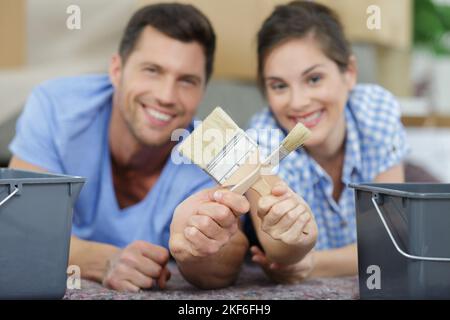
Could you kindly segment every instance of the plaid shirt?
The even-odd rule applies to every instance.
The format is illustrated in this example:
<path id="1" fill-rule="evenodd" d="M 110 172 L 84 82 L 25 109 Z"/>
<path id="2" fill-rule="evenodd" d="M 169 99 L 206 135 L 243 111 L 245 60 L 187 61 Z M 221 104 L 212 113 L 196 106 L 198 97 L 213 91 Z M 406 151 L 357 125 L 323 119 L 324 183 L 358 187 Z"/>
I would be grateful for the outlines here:
<path id="1" fill-rule="evenodd" d="M 405 132 L 400 120 L 400 108 L 393 95 L 377 85 L 357 85 L 350 93 L 345 109 L 346 128 L 345 155 L 342 176 L 342 182 L 345 186 L 337 203 L 332 196 L 333 188 L 332 179 L 304 149 L 300 149 L 287 156 L 275 170 L 278 175 L 287 182 L 294 191 L 303 197 L 310 206 L 317 222 L 319 232 L 316 250 L 323 250 L 345 246 L 356 242 L 356 225 L 354 191 L 348 187 L 349 183 L 371 182 L 381 173 L 393 166 L 401 163 L 408 150 Z M 266 108 L 251 118 L 248 133 L 259 143 L 262 155 L 267 155 L 279 145 L 286 135 L 281 129 L 270 110 Z"/>

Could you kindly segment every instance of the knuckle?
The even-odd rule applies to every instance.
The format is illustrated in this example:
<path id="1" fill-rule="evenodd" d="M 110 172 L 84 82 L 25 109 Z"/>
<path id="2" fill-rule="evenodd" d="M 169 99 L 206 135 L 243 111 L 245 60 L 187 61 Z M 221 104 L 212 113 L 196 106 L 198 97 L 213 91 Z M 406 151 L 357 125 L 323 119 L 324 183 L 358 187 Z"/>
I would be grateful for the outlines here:
<path id="1" fill-rule="evenodd" d="M 263 212 L 267 211 L 267 202 L 266 197 L 261 197 L 258 201 L 258 207 L 259 211 Z"/>
<path id="2" fill-rule="evenodd" d="M 218 216 L 222 221 L 226 221 L 231 215 L 232 213 L 230 209 L 228 207 L 224 206 L 220 206 L 219 210 L 218 211 Z"/>
<path id="3" fill-rule="evenodd" d="M 212 255 L 218 252 L 219 250 L 220 249 L 218 245 L 212 245 L 208 246 L 207 254 Z"/>
<path id="4" fill-rule="evenodd" d="M 145 246 L 145 242 L 141 240 L 138 240 L 134 241 L 131 245 L 132 247 L 139 248 L 139 249 Z"/>
<path id="5" fill-rule="evenodd" d="M 282 238 L 281 234 L 280 233 L 276 231 L 272 231 L 270 234 L 273 239 L 283 241 Z"/>
<path id="6" fill-rule="evenodd" d="M 279 217 L 283 215 L 284 211 L 283 205 L 281 204 L 277 204 L 273 206 L 271 211 L 272 213 L 275 217 Z"/>
<path id="7" fill-rule="evenodd" d="M 239 227 L 238 228 L 238 224 L 239 223 L 235 222 L 232 224 L 231 225 L 229 229 L 231 234 L 233 234 L 238 231 Z"/>
<path id="8" fill-rule="evenodd" d="M 123 264 L 128 266 L 133 267 L 137 264 L 137 262 L 134 256 L 130 254 L 125 253 L 125 254 L 120 257 L 119 260 L 120 264 Z"/>
<path id="9" fill-rule="evenodd" d="M 103 282 L 104 286 L 105 286 L 112 289 L 117 289 L 119 287 L 119 283 L 117 279 L 110 275 L 108 275 L 104 280 Z"/>
<path id="10" fill-rule="evenodd" d="M 211 225 L 211 221 L 209 217 L 203 216 L 199 216 L 198 219 L 198 226 L 202 229 L 208 229 Z"/>
<path id="11" fill-rule="evenodd" d="M 159 254 L 161 255 L 161 259 L 163 262 L 167 262 L 168 261 L 170 257 L 169 252 L 167 249 L 165 249 Z"/>
<path id="12" fill-rule="evenodd" d="M 239 209 L 240 213 L 245 213 L 249 211 L 250 210 L 250 206 L 249 201 L 244 197 L 242 195 L 239 204 Z"/>
<path id="13" fill-rule="evenodd" d="M 295 238 L 296 237 L 290 234 L 285 234 L 280 237 L 280 239 L 281 241 L 287 244 L 292 244 L 296 243 Z"/>

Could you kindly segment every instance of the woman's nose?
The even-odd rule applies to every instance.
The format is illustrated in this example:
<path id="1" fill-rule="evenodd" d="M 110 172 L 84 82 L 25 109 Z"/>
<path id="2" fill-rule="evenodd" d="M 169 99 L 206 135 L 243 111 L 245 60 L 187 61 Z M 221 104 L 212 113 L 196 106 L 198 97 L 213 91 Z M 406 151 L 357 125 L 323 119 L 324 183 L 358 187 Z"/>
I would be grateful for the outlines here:
<path id="1" fill-rule="evenodd" d="M 304 90 L 303 90 L 296 88 L 291 91 L 290 107 L 293 109 L 298 110 L 302 110 L 306 108 L 310 105 L 311 99 L 308 93 Z"/>

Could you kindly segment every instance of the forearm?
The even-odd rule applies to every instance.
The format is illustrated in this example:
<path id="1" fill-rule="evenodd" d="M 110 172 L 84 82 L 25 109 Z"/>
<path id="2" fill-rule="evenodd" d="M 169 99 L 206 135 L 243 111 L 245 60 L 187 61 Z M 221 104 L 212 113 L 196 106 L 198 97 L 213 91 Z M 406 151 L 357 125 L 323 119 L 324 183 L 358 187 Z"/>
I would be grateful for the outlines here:
<path id="1" fill-rule="evenodd" d="M 356 244 L 352 244 L 341 248 L 314 252 L 315 267 L 312 272 L 311 276 L 316 278 L 321 277 L 332 277 L 349 276 L 356 275 L 358 271 L 357 254 L 357 248 Z"/>
<path id="2" fill-rule="evenodd" d="M 81 277 L 87 279 L 102 282 L 104 274 L 107 269 L 109 259 L 115 254 L 119 252 L 120 249 L 112 245 L 89 241 L 83 240 L 73 236 L 71 238 L 69 265 L 76 265 L 80 267 L 81 273 Z"/>
<path id="3" fill-rule="evenodd" d="M 181 244 L 185 241 L 180 234 L 175 235 L 171 241 L 171 252 L 177 263 L 180 271 L 186 280 L 197 287 L 204 289 L 212 289 L 225 287 L 234 283 L 238 275 L 248 248 L 248 240 L 241 231 L 237 231 L 231 238 L 229 242 L 216 253 L 212 255 L 204 257 L 197 257 L 190 254 L 187 249 L 183 249 Z"/>

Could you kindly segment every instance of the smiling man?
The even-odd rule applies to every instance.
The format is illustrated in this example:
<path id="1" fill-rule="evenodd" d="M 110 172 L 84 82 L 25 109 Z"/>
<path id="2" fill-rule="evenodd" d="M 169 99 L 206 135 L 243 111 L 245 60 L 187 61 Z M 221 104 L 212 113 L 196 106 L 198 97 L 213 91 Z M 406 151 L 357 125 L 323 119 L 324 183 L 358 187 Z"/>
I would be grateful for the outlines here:
<path id="1" fill-rule="evenodd" d="M 87 182 L 75 206 L 69 263 L 80 266 L 82 277 L 100 282 L 113 289 L 131 291 L 152 287 L 156 283 L 163 288 L 170 275 L 167 266 L 169 256 L 168 247 L 170 222 L 176 206 L 190 195 L 213 184 L 209 177 L 194 165 L 175 165 L 169 156 L 176 142 L 171 141 L 171 133 L 178 128 L 192 128 L 193 117 L 204 94 L 207 82 L 211 74 L 215 47 L 215 34 L 207 18 L 193 6 L 178 4 L 158 4 L 145 7 L 136 12 L 126 27 L 118 52 L 111 59 L 108 75 L 89 75 L 51 80 L 34 89 L 17 124 L 16 135 L 10 146 L 13 156 L 9 167 L 83 176 L 87 178 Z"/>

